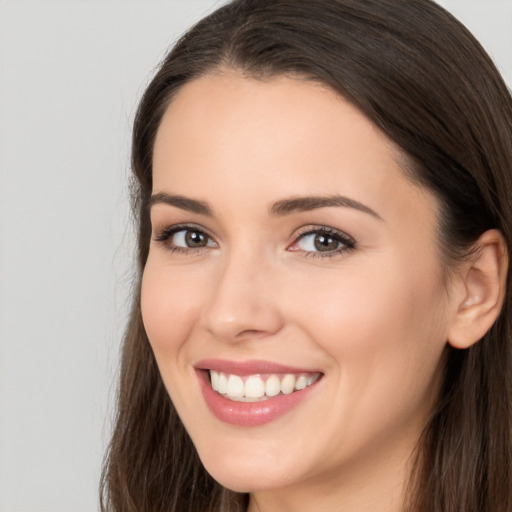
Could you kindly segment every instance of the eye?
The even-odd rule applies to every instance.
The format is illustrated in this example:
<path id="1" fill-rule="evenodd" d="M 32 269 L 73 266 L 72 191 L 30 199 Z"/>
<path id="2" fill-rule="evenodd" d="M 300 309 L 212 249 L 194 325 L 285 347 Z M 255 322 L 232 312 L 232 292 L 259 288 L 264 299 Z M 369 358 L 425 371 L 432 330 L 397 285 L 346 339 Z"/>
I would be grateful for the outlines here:
<path id="1" fill-rule="evenodd" d="M 190 247 L 188 248 L 206 247 L 209 242 L 208 236 L 203 233 L 199 231 L 188 229 L 183 229 L 176 232 L 171 236 L 169 241 L 175 246 L 180 247 Z"/>
<path id="2" fill-rule="evenodd" d="M 155 237 L 155 241 L 163 243 L 170 249 L 173 250 L 186 252 L 191 250 L 217 246 L 210 236 L 200 229 L 192 226 L 172 226 L 162 231 L 159 235 Z"/>
<path id="3" fill-rule="evenodd" d="M 289 248 L 292 251 L 302 251 L 313 256 L 330 256 L 342 253 L 355 248 L 355 242 L 351 237 L 340 231 L 325 227 L 315 229 L 307 228 L 307 231 L 303 231 Z"/>

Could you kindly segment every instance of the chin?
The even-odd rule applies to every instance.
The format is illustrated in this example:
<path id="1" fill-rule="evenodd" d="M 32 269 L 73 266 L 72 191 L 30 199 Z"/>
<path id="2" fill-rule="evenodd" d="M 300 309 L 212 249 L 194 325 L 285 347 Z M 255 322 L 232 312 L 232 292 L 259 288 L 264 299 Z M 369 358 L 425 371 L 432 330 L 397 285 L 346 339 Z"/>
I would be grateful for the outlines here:
<path id="1" fill-rule="evenodd" d="M 202 450 L 199 445 L 198 453 L 205 468 L 214 479 L 228 489 L 238 492 L 253 492 L 278 488 L 290 485 L 294 479 L 299 478 L 297 461 L 290 461 L 281 456 L 277 456 L 277 451 L 268 447 L 254 448 L 250 450 L 239 449 L 232 445 L 228 447 Z"/>
<path id="2" fill-rule="evenodd" d="M 247 493 L 252 493 L 265 490 L 269 490 L 283 487 L 289 484 L 288 478 L 284 479 L 282 475 L 288 473 L 284 470 L 258 467 L 252 467 L 255 465 L 239 464 L 225 464 L 214 463 L 210 464 L 205 464 L 205 468 L 214 479 L 226 488 L 236 492 Z"/>

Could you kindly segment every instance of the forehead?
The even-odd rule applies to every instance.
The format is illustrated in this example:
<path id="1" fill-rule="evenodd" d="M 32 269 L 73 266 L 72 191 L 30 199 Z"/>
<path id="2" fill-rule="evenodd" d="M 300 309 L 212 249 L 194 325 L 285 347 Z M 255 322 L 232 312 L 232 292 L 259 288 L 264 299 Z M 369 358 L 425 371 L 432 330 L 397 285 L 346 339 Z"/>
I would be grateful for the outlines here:
<path id="1" fill-rule="evenodd" d="M 165 113 L 157 135 L 156 146 L 163 139 L 167 145 L 170 139 L 187 138 L 191 142 L 205 135 L 205 130 L 211 129 L 212 143 L 217 143 L 229 139 L 232 144 L 242 143 L 246 135 L 258 135 L 258 139 L 240 148 L 248 151 L 251 147 L 261 155 L 261 150 L 300 141 L 310 141 L 312 146 L 322 140 L 326 143 L 326 129 L 338 138 L 338 143 L 354 134 L 360 142 L 359 146 L 376 142 L 390 153 L 398 154 L 399 150 L 375 125 L 361 114 L 359 110 L 332 89 L 316 81 L 300 77 L 286 76 L 273 77 L 263 80 L 246 77 L 233 71 L 220 71 L 203 76 L 188 83 L 177 92 Z M 201 140 L 201 146 L 205 147 L 207 141 Z"/>
<path id="2" fill-rule="evenodd" d="M 263 80 L 247 78 L 232 71 L 206 75 L 185 85 L 174 98 L 163 118 L 156 138 L 153 157 L 154 191 L 193 194 L 196 198 L 225 204 L 226 196 L 241 208 L 260 201 L 262 205 L 289 196 L 311 194 L 341 194 L 362 202 L 371 203 L 374 210 L 392 205 L 402 208 L 401 215 L 417 202 L 417 197 L 427 197 L 429 193 L 408 179 L 400 163 L 404 158 L 399 148 L 354 106 L 333 90 L 315 81 L 286 76 Z M 429 197 L 429 209 L 433 209 L 433 198 Z"/>

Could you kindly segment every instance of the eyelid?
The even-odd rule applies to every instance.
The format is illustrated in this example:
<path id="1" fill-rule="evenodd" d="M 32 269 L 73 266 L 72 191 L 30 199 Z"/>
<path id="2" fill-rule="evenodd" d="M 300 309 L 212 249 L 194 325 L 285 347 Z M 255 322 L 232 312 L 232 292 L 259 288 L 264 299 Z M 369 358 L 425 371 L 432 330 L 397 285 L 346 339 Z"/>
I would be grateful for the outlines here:
<path id="1" fill-rule="evenodd" d="M 214 238 L 207 229 L 200 225 L 193 223 L 181 223 L 170 225 L 158 230 L 157 233 L 152 235 L 153 240 L 166 246 L 170 250 L 181 252 L 192 252 L 199 251 L 213 247 L 209 245 L 202 247 L 185 247 L 169 245 L 169 239 L 171 238 L 177 233 L 181 231 L 195 231 L 203 234 L 217 246 L 218 245 Z"/>
<path id="2" fill-rule="evenodd" d="M 343 254 L 356 248 L 356 242 L 354 238 L 343 231 L 324 225 L 309 225 L 300 228 L 294 234 L 292 243 L 288 246 L 288 250 L 292 250 L 293 252 L 304 253 L 305 256 L 314 257 L 330 257 Z M 323 234 L 321 233 L 329 235 L 342 244 L 342 247 L 329 251 L 304 251 L 300 249 L 291 249 L 291 247 L 307 236 L 315 234 Z"/>
<path id="3" fill-rule="evenodd" d="M 292 235 L 292 242 L 287 246 L 287 250 L 292 252 L 301 253 L 307 257 L 330 257 L 340 255 L 354 249 L 356 244 L 355 239 L 343 231 L 324 225 L 308 225 L 300 228 Z M 186 253 L 192 253 L 218 247 L 218 244 L 208 230 L 199 224 L 191 223 L 180 223 L 167 226 L 157 231 L 157 233 L 152 235 L 154 241 L 161 244 L 171 251 Z M 293 248 L 301 239 L 313 234 L 326 234 L 330 236 L 340 243 L 341 247 L 331 250 L 326 251 L 314 250 L 306 250 L 298 248 Z M 206 236 L 213 244 L 208 243 L 206 246 L 196 247 L 182 247 L 178 245 L 173 245 L 168 241 L 177 233 L 188 230 L 200 232 Z"/>
<path id="4" fill-rule="evenodd" d="M 196 230 L 205 234 L 212 238 L 208 230 L 204 227 L 198 224 L 185 222 L 185 223 L 170 224 L 156 230 L 153 228 L 156 233 L 153 233 L 153 237 L 155 240 L 158 238 L 175 233 L 181 230 Z"/>

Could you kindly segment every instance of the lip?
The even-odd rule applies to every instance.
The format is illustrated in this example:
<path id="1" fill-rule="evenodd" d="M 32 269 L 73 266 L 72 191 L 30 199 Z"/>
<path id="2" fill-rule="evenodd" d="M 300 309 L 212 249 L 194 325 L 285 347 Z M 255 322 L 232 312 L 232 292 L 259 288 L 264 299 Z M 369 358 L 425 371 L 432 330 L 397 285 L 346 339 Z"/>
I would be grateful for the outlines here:
<path id="1" fill-rule="evenodd" d="M 293 367 L 263 360 L 237 361 L 217 359 L 204 359 L 194 365 L 197 370 L 212 370 L 220 372 L 242 376 L 257 374 L 281 374 L 292 373 L 296 374 L 303 373 L 322 373 L 321 369 L 303 368 Z"/>
<path id="2" fill-rule="evenodd" d="M 253 361 L 239 362 L 213 359 L 200 361 L 195 366 L 205 401 L 208 407 L 217 419 L 228 424 L 244 427 L 257 427 L 276 420 L 300 405 L 310 394 L 315 392 L 318 383 L 322 380 L 322 376 L 313 384 L 299 391 L 286 395 L 281 394 L 259 402 L 242 402 L 229 400 L 213 390 L 210 384 L 208 370 L 212 370 L 242 376 L 254 374 L 317 373 L 318 370 L 295 368 L 265 361 Z"/>

